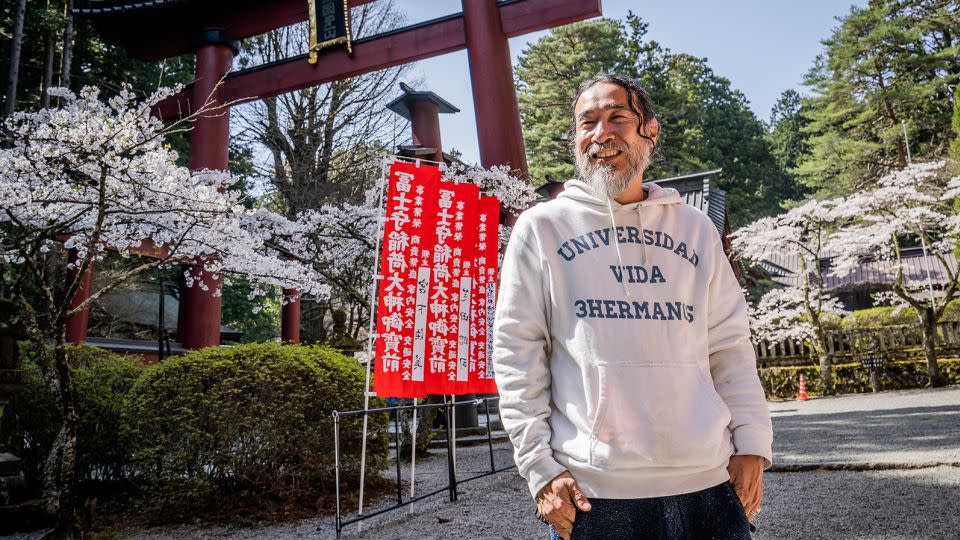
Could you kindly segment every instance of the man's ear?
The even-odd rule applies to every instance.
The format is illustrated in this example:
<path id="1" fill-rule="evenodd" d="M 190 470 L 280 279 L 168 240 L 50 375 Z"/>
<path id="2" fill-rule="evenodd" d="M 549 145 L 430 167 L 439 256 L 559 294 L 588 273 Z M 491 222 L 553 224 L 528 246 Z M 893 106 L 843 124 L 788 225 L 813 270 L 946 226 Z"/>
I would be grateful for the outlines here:
<path id="1" fill-rule="evenodd" d="M 644 133 L 654 141 L 654 144 L 656 144 L 659 135 L 660 127 L 660 123 L 656 118 L 652 118 L 646 122 L 646 124 L 644 127 Z"/>

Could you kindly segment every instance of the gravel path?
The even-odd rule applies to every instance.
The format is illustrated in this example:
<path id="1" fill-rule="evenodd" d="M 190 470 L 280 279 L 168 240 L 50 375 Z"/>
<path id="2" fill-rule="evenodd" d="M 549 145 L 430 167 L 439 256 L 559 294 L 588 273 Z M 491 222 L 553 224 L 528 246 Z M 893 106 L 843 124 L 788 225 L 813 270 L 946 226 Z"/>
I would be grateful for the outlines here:
<path id="1" fill-rule="evenodd" d="M 757 522 L 756 540 L 861 539 L 865 540 L 960 539 L 960 514 L 957 510 L 960 493 L 960 386 L 944 389 L 907 391 L 770 403 L 774 421 L 776 468 L 765 475 L 765 507 Z M 533 506 L 524 483 L 514 469 L 460 485 L 458 503 L 450 503 L 445 493 L 417 503 L 412 513 L 406 508 L 368 519 L 361 534 L 355 525 L 345 527 L 342 538 L 379 540 L 412 539 L 546 539 L 546 528 L 533 518 Z M 149 540 L 224 539 L 335 539 L 333 517 L 326 517 L 249 529 L 186 526 L 123 531 L 120 538 Z M 446 484 L 446 459 L 443 451 L 433 451 L 430 458 L 417 465 L 417 487 L 420 494 Z M 458 476 L 489 470 L 489 456 L 485 446 L 458 450 Z M 510 445 L 498 444 L 494 455 L 498 468 L 512 463 Z M 40 538 L 34 534 L 10 537 L 23 540 Z M 373 508 L 393 503 L 388 499 Z M 410 470 L 404 470 L 405 482 Z"/>

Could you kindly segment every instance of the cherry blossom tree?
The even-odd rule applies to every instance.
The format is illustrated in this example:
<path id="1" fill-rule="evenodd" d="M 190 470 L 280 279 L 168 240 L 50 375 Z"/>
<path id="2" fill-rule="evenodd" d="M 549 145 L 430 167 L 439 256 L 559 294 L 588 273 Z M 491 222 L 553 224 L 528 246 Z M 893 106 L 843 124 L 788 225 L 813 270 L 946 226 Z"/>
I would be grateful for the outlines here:
<path id="1" fill-rule="evenodd" d="M 377 203 L 385 204 L 385 198 L 379 196 L 381 189 L 385 189 L 384 179 L 380 179 L 366 192 L 363 204 L 342 203 L 338 204 L 326 204 L 317 209 L 305 210 L 296 215 L 296 221 L 299 231 L 291 236 L 291 248 L 296 245 L 309 245 L 315 257 L 311 262 L 324 281 L 346 298 L 358 310 L 355 326 L 363 328 L 369 321 L 370 296 L 377 236 L 381 233 L 376 223 L 381 211 Z M 453 183 L 475 183 L 480 189 L 481 195 L 497 197 L 504 211 L 517 215 L 537 198 L 533 186 L 512 174 L 509 168 L 498 166 L 487 169 L 457 164 L 441 166 L 443 181 Z M 500 245 L 505 245 L 511 229 L 501 224 Z M 387 158 L 382 166 L 387 167 L 392 158 Z"/>
<path id="2" fill-rule="evenodd" d="M 854 194 L 838 204 L 835 211 L 841 225 L 828 242 L 830 249 L 838 254 L 834 262 L 834 271 L 841 276 L 855 270 L 865 256 L 875 261 L 891 279 L 890 292 L 881 297 L 898 306 L 909 305 L 916 309 L 921 318 L 924 349 L 931 386 L 941 386 L 947 383 L 940 372 L 937 360 L 937 325 L 950 301 L 960 296 L 960 270 L 948 260 L 949 254 L 956 249 L 960 234 L 960 213 L 955 203 L 960 194 L 960 175 L 951 179 L 946 173 L 947 161 L 913 164 L 880 178 L 874 187 Z M 925 277 L 911 276 L 901 252 L 902 247 L 919 244 L 924 250 Z M 929 274 L 934 271 L 940 274 L 935 287 Z"/>
<path id="3" fill-rule="evenodd" d="M 111 290 L 152 269 L 202 261 L 185 275 L 188 286 L 208 287 L 205 276 L 242 276 L 262 293 L 273 287 L 292 287 L 320 297 L 329 289 L 310 261 L 318 256 L 303 239 L 314 224 L 295 222 L 265 210 L 246 210 L 238 193 L 228 189 L 236 180 L 224 171 L 191 172 L 175 163 L 176 154 L 163 145 L 164 134 L 189 128 L 194 115 L 167 127 L 150 115 L 150 108 L 176 90 L 162 90 L 140 101 L 127 89 L 103 102 L 94 87 L 85 88 L 77 95 L 61 88 L 50 92 L 60 98 L 60 108 L 13 114 L 5 123 L 9 139 L 0 151 L 0 286 L 18 305 L 22 325 L 27 329 L 33 351 L 63 420 L 44 469 L 44 496 L 47 509 L 59 519 L 53 536 L 70 537 L 77 532 L 75 477 L 78 414 L 69 370 L 70 360 L 65 335 L 68 319 Z M 87 270 L 110 251 L 137 261 L 102 284 L 80 303 L 71 303 Z M 58 272 L 50 263 L 51 255 L 69 253 L 66 262 L 71 277 L 64 281 L 51 278 Z M 196 114 L 217 114 L 204 106 Z M 146 253 L 150 256 L 139 259 L 130 256 Z"/>
<path id="4" fill-rule="evenodd" d="M 820 262 L 825 255 L 825 246 L 835 219 L 834 211 L 835 201 L 811 200 L 778 216 L 762 218 L 738 230 L 731 236 L 736 250 L 744 258 L 756 262 L 780 256 L 794 257 L 798 263 L 799 270 L 796 283 L 781 289 L 775 289 L 766 293 L 751 311 L 751 324 L 755 340 L 767 339 L 773 341 L 792 339 L 807 341 L 820 367 L 822 386 L 825 396 L 835 393 L 830 357 L 826 349 L 826 327 L 830 317 L 843 315 L 841 304 L 824 289 L 824 269 Z"/>

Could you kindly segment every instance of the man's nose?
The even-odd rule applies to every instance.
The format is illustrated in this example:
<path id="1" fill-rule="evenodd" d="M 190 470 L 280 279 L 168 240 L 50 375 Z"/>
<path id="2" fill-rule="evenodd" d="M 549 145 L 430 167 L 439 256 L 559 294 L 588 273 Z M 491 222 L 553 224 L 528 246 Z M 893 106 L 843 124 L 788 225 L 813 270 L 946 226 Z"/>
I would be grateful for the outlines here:
<path id="1" fill-rule="evenodd" d="M 596 122 L 591 137 L 591 142 L 603 145 L 613 139 L 613 135 L 610 124 L 606 121 L 601 119 Z"/>

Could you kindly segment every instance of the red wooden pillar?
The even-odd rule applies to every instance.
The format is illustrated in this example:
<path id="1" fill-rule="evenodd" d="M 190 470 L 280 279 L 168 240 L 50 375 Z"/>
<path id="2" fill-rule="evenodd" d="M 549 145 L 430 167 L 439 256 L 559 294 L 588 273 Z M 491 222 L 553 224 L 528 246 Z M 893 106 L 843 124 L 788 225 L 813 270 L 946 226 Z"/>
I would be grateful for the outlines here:
<path id="1" fill-rule="evenodd" d="M 69 343 L 79 343 L 86 340 L 88 330 L 89 314 L 89 306 L 76 314 L 68 318 L 66 332 L 66 341 Z M 80 286 L 70 300 L 69 305 L 70 310 L 74 309 L 90 296 L 92 284 L 93 262 L 91 261 L 81 279 Z M 79 268 L 74 267 L 70 272 L 70 284 L 77 278 Z M 77 255 L 76 251 L 71 249 L 68 256 L 68 261 L 73 262 L 77 260 Z"/>
<path id="2" fill-rule="evenodd" d="M 496 165 L 506 165 L 526 176 L 527 167 L 507 37 L 502 30 L 496 0 L 462 0 L 464 24 L 478 134 L 481 163 L 486 168 Z"/>
<path id="3" fill-rule="evenodd" d="M 295 289 L 283 289 L 283 303 L 281 317 L 281 341 L 284 343 L 300 343 L 301 308 L 299 291 Z"/>
<path id="4" fill-rule="evenodd" d="M 200 272 L 199 264 L 189 267 L 192 276 L 199 277 L 206 286 L 202 287 L 196 283 L 191 287 L 186 287 L 182 290 L 178 334 L 185 348 L 192 349 L 220 345 L 221 297 L 213 293 L 221 287 L 221 279 L 215 279 L 207 272 Z M 221 30 L 208 30 L 202 34 L 201 45 L 196 54 L 196 81 L 193 91 L 192 105 L 195 110 L 205 104 L 216 107 L 223 104 L 217 84 L 231 68 L 236 49 Z M 189 163 L 191 170 L 209 169 L 226 170 L 228 166 L 229 108 L 207 111 L 196 119 L 191 134 Z"/>

